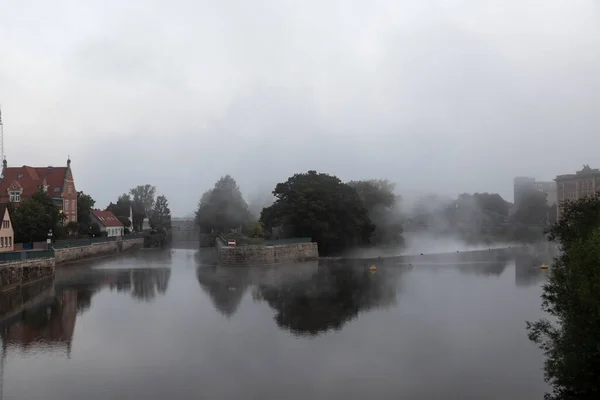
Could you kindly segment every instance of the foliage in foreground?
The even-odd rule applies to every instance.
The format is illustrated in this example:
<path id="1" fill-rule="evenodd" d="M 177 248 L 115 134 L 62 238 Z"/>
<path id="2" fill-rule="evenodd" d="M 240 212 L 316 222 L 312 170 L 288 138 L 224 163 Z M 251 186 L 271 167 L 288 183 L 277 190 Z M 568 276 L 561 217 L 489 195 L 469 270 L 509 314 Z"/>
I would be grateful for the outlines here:
<path id="1" fill-rule="evenodd" d="M 530 339 L 539 345 L 545 354 L 545 379 L 552 385 L 552 393 L 546 394 L 545 399 L 575 399 L 600 398 L 600 193 L 577 201 L 566 203 L 560 219 L 550 230 L 550 239 L 558 243 L 563 252 L 556 260 L 550 271 L 549 281 L 543 286 L 542 307 L 555 321 L 544 319 L 527 324 Z"/>

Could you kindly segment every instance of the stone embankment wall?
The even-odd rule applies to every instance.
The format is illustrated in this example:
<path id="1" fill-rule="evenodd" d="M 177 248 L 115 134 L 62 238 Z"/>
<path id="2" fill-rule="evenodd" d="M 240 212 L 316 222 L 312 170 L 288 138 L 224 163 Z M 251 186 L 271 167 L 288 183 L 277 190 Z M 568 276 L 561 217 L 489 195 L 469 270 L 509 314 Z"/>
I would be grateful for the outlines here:
<path id="1" fill-rule="evenodd" d="M 120 242 L 115 241 L 111 242 L 94 243 L 86 246 L 68 247 L 55 250 L 55 254 L 56 264 L 84 259 L 128 250 L 136 246 L 142 247 L 144 242 L 144 238 L 137 238 L 135 239 L 124 240 Z"/>
<path id="2" fill-rule="evenodd" d="M 55 258 L 50 257 L 46 258 L 28 259 L 20 261 L 13 261 L 0 264 L 0 291 L 3 292 L 47 278 L 54 276 L 55 270 Z"/>
<path id="3" fill-rule="evenodd" d="M 219 264 L 224 265 L 264 265 L 284 263 L 314 260 L 318 259 L 318 248 L 317 243 L 298 243 L 268 246 L 262 245 L 256 245 L 229 247 L 217 240 L 216 243 Z"/>

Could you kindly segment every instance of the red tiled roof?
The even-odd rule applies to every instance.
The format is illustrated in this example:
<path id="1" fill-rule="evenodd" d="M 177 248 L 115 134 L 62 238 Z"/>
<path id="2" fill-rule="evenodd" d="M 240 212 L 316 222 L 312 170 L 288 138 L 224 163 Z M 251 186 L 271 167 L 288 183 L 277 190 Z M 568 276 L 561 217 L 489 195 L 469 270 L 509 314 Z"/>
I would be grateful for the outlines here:
<path id="1" fill-rule="evenodd" d="M 39 186 L 43 184 L 45 177 L 48 188 L 48 194 L 51 196 L 62 196 L 64 182 L 67 171 L 67 167 L 42 167 L 44 168 L 25 166 L 20 167 L 9 167 L 4 170 L 4 176 L 0 183 L 0 197 L 6 197 L 9 188 L 15 185 L 19 186 L 23 188 L 23 197 L 27 198 L 35 193 Z"/>
<path id="2" fill-rule="evenodd" d="M 102 224 L 106 227 L 122 227 L 122 224 L 114 214 L 110 211 L 92 210 L 94 217 Z"/>

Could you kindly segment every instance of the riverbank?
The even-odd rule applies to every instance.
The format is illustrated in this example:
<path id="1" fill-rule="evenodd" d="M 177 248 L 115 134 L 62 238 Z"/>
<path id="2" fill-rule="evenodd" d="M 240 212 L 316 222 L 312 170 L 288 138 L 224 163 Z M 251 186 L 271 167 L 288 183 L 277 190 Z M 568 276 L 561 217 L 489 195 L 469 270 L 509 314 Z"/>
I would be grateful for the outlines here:
<path id="1" fill-rule="evenodd" d="M 116 238 L 103 238 L 99 240 L 89 240 L 57 243 L 51 250 L 41 251 L 27 251 L 4 253 L 0 253 L 0 292 L 10 291 L 16 288 L 32 284 L 46 278 L 54 277 L 56 266 L 64 265 L 86 259 L 102 257 L 118 254 L 136 248 L 142 248 L 144 244 L 144 237 L 131 237 L 131 238 L 116 240 Z"/>

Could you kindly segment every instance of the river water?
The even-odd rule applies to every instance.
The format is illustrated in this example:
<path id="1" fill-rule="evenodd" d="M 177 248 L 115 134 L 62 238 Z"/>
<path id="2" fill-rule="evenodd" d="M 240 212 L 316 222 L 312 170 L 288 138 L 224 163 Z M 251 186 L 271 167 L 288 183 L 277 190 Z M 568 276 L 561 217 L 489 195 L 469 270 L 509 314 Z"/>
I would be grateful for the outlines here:
<path id="1" fill-rule="evenodd" d="M 221 268 L 203 265 L 196 250 L 175 250 L 162 252 L 143 251 L 118 258 L 104 259 L 59 269 L 53 282 L 40 284 L 16 294 L 2 295 L 2 399 L 13 399 L 483 399 L 541 399 L 546 388 L 543 378 L 541 352 L 528 340 L 524 322 L 542 317 L 539 298 L 545 274 L 528 259 L 457 265 L 408 265 L 380 268 L 374 273 L 363 267 L 332 266 L 315 263 L 256 268 Z"/>

